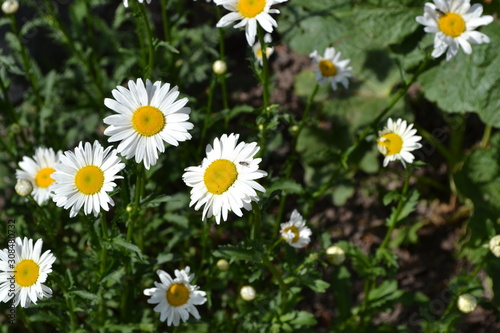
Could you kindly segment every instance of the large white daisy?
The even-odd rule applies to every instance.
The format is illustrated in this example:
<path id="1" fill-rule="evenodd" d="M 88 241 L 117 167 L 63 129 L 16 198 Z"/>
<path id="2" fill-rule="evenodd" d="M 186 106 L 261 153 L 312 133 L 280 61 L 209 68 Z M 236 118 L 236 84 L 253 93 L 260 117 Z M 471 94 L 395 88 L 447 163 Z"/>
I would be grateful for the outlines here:
<path id="1" fill-rule="evenodd" d="M 269 8 L 273 5 L 279 3 L 285 2 L 288 0 L 214 0 L 216 5 L 222 5 L 223 7 L 232 12 L 222 17 L 217 24 L 217 27 L 224 27 L 229 25 L 236 21 L 242 20 L 233 27 L 236 28 L 245 27 L 246 38 L 249 46 L 254 46 L 255 38 L 257 31 L 257 22 L 266 31 L 270 33 L 273 31 L 273 27 L 277 27 L 277 22 L 269 14 L 279 14 L 279 10 Z"/>
<path id="2" fill-rule="evenodd" d="M 105 118 L 103 122 L 111 126 L 105 129 L 104 134 L 110 136 L 109 142 L 120 142 L 117 148 L 118 152 L 130 160 L 134 156 L 137 163 L 143 162 L 147 169 L 156 164 L 158 157 L 158 150 L 163 153 L 165 149 L 164 141 L 174 146 L 178 146 L 178 142 L 191 139 L 191 135 L 187 132 L 193 128 L 193 124 L 188 121 L 191 108 L 185 106 L 189 99 L 183 98 L 175 101 L 179 95 L 177 86 L 171 89 L 168 83 L 162 85 L 159 80 L 153 84 L 148 79 L 145 86 L 141 78 L 136 82 L 128 81 L 128 90 L 120 85 L 112 91 L 113 99 L 106 98 L 104 102 L 107 107 L 118 113 Z"/>
<path id="3" fill-rule="evenodd" d="M 241 142 L 237 144 L 239 134 L 224 135 L 220 139 L 215 138 L 213 145 L 208 144 L 206 148 L 206 155 L 200 166 L 193 166 L 186 168 L 183 177 L 184 182 L 192 188 L 190 206 L 195 204 L 195 211 L 204 205 L 202 220 L 215 216 L 218 225 L 221 217 L 226 221 L 229 211 L 233 211 L 237 216 L 242 216 L 241 207 L 251 211 L 251 203 L 259 199 L 256 190 L 265 192 L 264 188 L 254 180 L 267 176 L 266 172 L 258 169 L 261 159 L 253 157 L 260 149 L 255 142 L 249 143 Z"/>
<path id="4" fill-rule="evenodd" d="M 310 229 L 306 226 L 306 222 L 298 211 L 295 209 L 292 213 L 289 221 L 285 223 L 280 224 L 281 229 L 280 231 L 281 235 L 290 246 L 297 248 L 302 248 L 309 244 L 312 233 Z"/>
<path id="5" fill-rule="evenodd" d="M 151 304 L 157 304 L 153 310 L 160 313 L 160 321 L 164 322 L 166 319 L 168 327 L 171 325 L 178 326 L 181 318 L 184 323 L 188 320 L 190 314 L 197 319 L 201 318 L 195 305 L 203 305 L 206 301 L 206 293 L 197 289 L 200 287 L 191 284 L 195 274 L 189 275 L 190 271 L 190 267 L 186 267 L 184 270 L 174 270 L 175 278 L 173 278 L 167 273 L 162 270 L 157 270 L 157 273 L 162 283 L 154 282 L 156 288 L 144 289 L 144 295 L 152 297 L 146 301 Z"/>
<path id="6" fill-rule="evenodd" d="M 422 138 L 416 135 L 416 129 L 413 129 L 413 124 L 407 125 L 406 121 L 399 119 L 395 122 L 389 117 L 386 127 L 381 131 L 379 131 L 379 136 L 377 142 L 378 150 L 385 156 L 383 164 L 385 168 L 389 162 L 393 161 L 400 160 L 404 166 L 406 166 L 405 161 L 412 164 L 414 157 L 411 151 L 421 148 L 422 144 L 418 143 Z"/>
<path id="7" fill-rule="evenodd" d="M 55 170 L 54 167 L 59 160 L 61 153 L 59 150 L 56 154 L 52 148 L 42 148 L 40 147 L 35 150 L 35 155 L 31 158 L 25 156 L 19 164 L 20 170 L 16 170 L 16 179 L 24 179 L 30 181 L 33 186 L 32 195 L 36 202 L 40 205 L 52 196 L 49 188 L 55 180 L 51 176 Z"/>
<path id="8" fill-rule="evenodd" d="M 0 301 L 7 302 L 14 297 L 14 303 L 16 307 L 19 303 L 24 308 L 29 307 L 31 302 L 36 304 L 37 300 L 45 298 L 50 298 L 52 295 L 52 290 L 43 284 L 46 281 L 48 274 L 52 272 L 51 266 L 57 258 L 48 250 L 41 254 L 42 247 L 43 243 L 42 239 L 38 239 L 33 247 L 33 240 L 25 237 L 22 241 L 18 236 L 15 241 L 11 240 L 8 244 L 8 248 L 0 251 Z"/>
<path id="9" fill-rule="evenodd" d="M 334 48 L 326 48 L 323 56 L 319 55 L 317 49 L 309 55 L 313 62 L 318 67 L 312 70 L 316 75 L 316 79 L 321 86 L 329 82 L 334 90 L 337 90 L 337 84 L 340 83 L 347 89 L 349 84 L 348 78 L 353 76 L 348 72 L 352 70 L 352 67 L 348 66 L 350 59 L 341 60 L 341 52 L 336 52 Z"/>
<path id="10" fill-rule="evenodd" d="M 115 186 L 114 180 L 124 178 L 116 174 L 124 168 L 125 164 L 121 162 L 116 150 L 111 147 L 104 149 L 96 140 L 93 145 L 87 142 L 84 147 L 81 141 L 74 151 L 66 151 L 61 157 L 60 162 L 55 166 L 56 171 L 52 174 L 52 178 L 56 180 L 51 189 L 54 193 L 53 200 L 58 207 L 64 207 L 64 209 L 70 209 L 70 217 L 75 217 L 83 205 L 85 216 L 93 212 L 96 217 L 102 207 L 106 211 L 110 210 L 108 205 L 114 206 L 114 202 L 107 192 L 112 191 Z"/>
<path id="11" fill-rule="evenodd" d="M 470 43 L 474 44 L 489 43 L 490 41 L 489 37 L 482 33 L 474 30 L 478 27 L 489 24 L 493 21 L 493 17 L 489 15 L 481 16 L 483 9 L 481 4 L 470 5 L 470 0 L 434 0 L 434 3 L 426 3 L 424 7 L 424 15 L 416 18 L 417 22 L 425 26 L 424 30 L 428 33 L 435 33 L 434 42 L 434 48 L 432 55 L 435 59 L 446 52 L 446 60 L 449 60 L 456 55 L 461 46 L 466 54 L 471 54 L 472 50 Z"/>

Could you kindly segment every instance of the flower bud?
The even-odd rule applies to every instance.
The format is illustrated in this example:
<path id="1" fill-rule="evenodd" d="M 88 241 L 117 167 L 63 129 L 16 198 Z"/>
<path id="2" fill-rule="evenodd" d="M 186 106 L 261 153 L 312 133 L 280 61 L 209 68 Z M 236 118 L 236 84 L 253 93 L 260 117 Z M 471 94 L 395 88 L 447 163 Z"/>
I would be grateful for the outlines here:
<path id="1" fill-rule="evenodd" d="M 2 11 L 6 14 L 13 14 L 17 12 L 19 8 L 19 4 L 18 1 L 14 0 L 7 0 L 2 3 Z"/>
<path id="2" fill-rule="evenodd" d="M 345 260 L 345 252 L 341 247 L 337 246 L 330 246 L 326 251 L 327 259 L 331 264 L 336 265 L 341 265 Z"/>
<path id="3" fill-rule="evenodd" d="M 17 194 L 23 197 L 27 196 L 32 192 L 33 188 L 33 186 L 31 182 L 27 180 L 23 179 L 18 179 L 18 180 L 15 186 L 15 190 Z"/>
<path id="4" fill-rule="evenodd" d="M 245 286 L 241 288 L 240 293 L 241 297 L 246 301 L 251 301 L 255 298 L 256 294 L 256 293 L 255 289 L 251 286 Z"/>
<path id="5" fill-rule="evenodd" d="M 457 303 L 458 308 L 461 312 L 465 313 L 469 313 L 475 310 L 477 306 L 477 300 L 473 295 L 469 294 L 464 294 L 459 296 Z"/>
<path id="6" fill-rule="evenodd" d="M 220 259 L 216 264 L 218 269 L 221 271 L 225 272 L 226 271 L 229 269 L 229 264 L 227 260 L 225 259 Z"/>
<path id="7" fill-rule="evenodd" d="M 131 213 L 133 210 L 133 205 L 129 204 L 128 204 L 126 208 L 126 212 L 129 213 Z"/>
<path id="8" fill-rule="evenodd" d="M 489 242 L 489 247 L 491 251 L 496 257 L 500 257 L 500 235 L 495 235 Z"/>
<path id="9" fill-rule="evenodd" d="M 227 71 L 227 63 L 222 60 L 216 60 L 213 64 L 212 68 L 215 74 L 220 75 L 222 75 L 226 73 Z"/>

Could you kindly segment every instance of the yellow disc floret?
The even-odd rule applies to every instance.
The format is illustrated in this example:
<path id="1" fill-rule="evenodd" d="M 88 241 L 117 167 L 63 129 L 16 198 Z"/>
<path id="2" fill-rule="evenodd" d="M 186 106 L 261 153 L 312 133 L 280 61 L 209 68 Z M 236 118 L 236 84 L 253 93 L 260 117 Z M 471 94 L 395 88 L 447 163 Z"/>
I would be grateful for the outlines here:
<path id="1" fill-rule="evenodd" d="M 55 173 L 55 169 L 48 167 L 42 169 L 38 171 L 35 178 L 35 182 L 38 187 L 46 188 L 54 182 L 54 180 L 50 176 L 54 171 Z"/>
<path id="2" fill-rule="evenodd" d="M 323 59 L 324 60 L 319 61 L 319 69 L 323 77 L 332 77 L 336 75 L 337 73 L 337 68 L 331 61 Z"/>
<path id="3" fill-rule="evenodd" d="M 89 165 L 80 169 L 76 174 L 74 182 L 75 182 L 75 185 L 80 192 L 86 195 L 90 195 L 98 193 L 101 189 L 104 183 L 104 172 L 100 168 L 93 165 Z"/>
<path id="4" fill-rule="evenodd" d="M 446 13 L 440 17 L 438 23 L 438 27 L 444 34 L 453 38 L 460 36 L 466 29 L 466 24 L 464 20 L 460 15 L 453 13 Z"/>
<path id="5" fill-rule="evenodd" d="M 385 156 L 397 154 L 402 150 L 403 142 L 402 138 L 397 134 L 392 132 L 382 136 L 378 141 L 378 145 L 382 147 L 381 153 L 382 152 Z"/>
<path id="6" fill-rule="evenodd" d="M 22 287 L 29 287 L 35 284 L 38 281 L 40 266 L 31 259 L 26 259 L 19 262 L 16 266 L 14 270 L 15 280 L 18 285 Z"/>
<path id="7" fill-rule="evenodd" d="M 266 4 L 266 0 L 239 0 L 237 5 L 237 9 L 239 13 L 243 16 L 247 18 L 253 18 L 259 14 L 263 12 L 264 9 Z"/>
<path id="8" fill-rule="evenodd" d="M 147 137 L 152 136 L 160 132 L 164 127 L 166 122 L 164 114 L 157 108 L 152 106 L 143 106 L 136 109 L 132 117 L 132 124 L 134 129 L 140 134 Z"/>
<path id="9" fill-rule="evenodd" d="M 283 230 L 284 235 L 285 234 L 289 231 L 290 231 L 294 234 L 294 238 L 291 241 L 292 243 L 296 243 L 299 239 L 299 232 L 296 226 L 291 225 L 293 226 L 288 227 Z"/>
<path id="10" fill-rule="evenodd" d="M 187 303 L 190 297 L 190 293 L 188 288 L 183 284 L 175 283 L 177 284 L 172 284 L 168 290 L 166 292 L 166 296 L 168 303 L 172 306 L 181 306 Z"/>
<path id="11" fill-rule="evenodd" d="M 204 182 L 207 189 L 210 193 L 217 194 L 221 194 L 227 191 L 230 186 L 234 183 L 237 178 L 238 174 L 236 167 L 234 163 L 226 159 L 218 159 L 210 164 L 206 170 L 204 176 Z"/>

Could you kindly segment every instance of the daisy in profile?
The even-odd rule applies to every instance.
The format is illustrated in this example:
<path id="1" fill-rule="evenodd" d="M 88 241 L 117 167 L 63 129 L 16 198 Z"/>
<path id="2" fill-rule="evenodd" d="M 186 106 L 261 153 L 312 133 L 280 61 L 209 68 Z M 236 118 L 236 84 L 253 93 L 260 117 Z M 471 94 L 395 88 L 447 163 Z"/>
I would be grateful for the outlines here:
<path id="1" fill-rule="evenodd" d="M 493 17 L 489 15 L 481 16 L 483 9 L 481 4 L 470 5 L 470 0 L 434 0 L 434 3 L 426 3 L 424 7 L 424 15 L 416 18 L 417 22 L 425 26 L 424 30 L 428 33 L 435 33 L 434 42 L 434 49 L 432 53 L 432 57 L 437 58 L 446 52 L 446 60 L 448 61 L 456 55 L 461 47 L 466 54 L 471 54 L 472 49 L 470 44 L 490 43 L 489 37 L 482 33 L 474 30 L 477 28 L 488 24 L 493 21 Z"/>
<path id="2" fill-rule="evenodd" d="M 351 59 L 341 60 L 341 52 L 336 52 L 334 48 L 326 48 L 323 56 L 319 55 L 317 49 L 309 55 L 313 62 L 317 67 L 313 71 L 319 84 L 323 85 L 329 82 L 334 90 L 337 90 L 337 84 L 340 83 L 347 89 L 349 84 L 348 78 L 353 76 L 348 72 L 352 70 L 352 67 L 348 66 Z"/>
<path id="3" fill-rule="evenodd" d="M 269 8 L 274 4 L 286 2 L 288 0 L 214 0 L 216 5 L 222 5 L 223 7 L 231 12 L 222 17 L 216 25 L 218 28 L 225 27 L 236 21 L 242 20 L 233 27 L 236 28 L 245 27 L 246 38 L 249 46 L 254 45 L 257 29 L 257 23 L 266 31 L 270 34 L 273 30 L 273 27 L 277 27 L 277 22 L 269 14 L 279 14 L 279 10 Z"/>
<path id="4" fill-rule="evenodd" d="M 123 0 L 124 5 L 127 9 L 128 7 L 128 0 Z M 146 0 L 147 4 L 150 4 L 151 2 L 151 0 Z M 145 1 L 143 0 L 137 0 L 141 3 L 142 3 Z"/>
<path id="5" fill-rule="evenodd" d="M 51 194 L 49 187 L 53 184 L 54 180 L 51 176 L 55 170 L 54 167 L 59 160 L 61 153 L 59 150 L 56 154 L 52 148 L 42 148 L 40 147 L 35 150 L 35 154 L 32 158 L 24 156 L 19 165 L 20 170 L 16 170 L 16 178 L 30 181 L 33 187 L 32 194 L 35 201 L 40 205 L 47 200 L 51 198 Z"/>
<path id="6" fill-rule="evenodd" d="M 267 176 L 266 172 L 258 169 L 261 159 L 253 157 L 260 149 L 255 142 L 249 143 L 241 142 L 237 144 L 239 134 L 224 135 L 220 139 L 215 138 L 213 147 L 209 144 L 206 148 L 206 155 L 200 166 L 193 166 L 186 168 L 183 177 L 184 182 L 192 188 L 190 206 L 195 205 L 195 210 L 199 210 L 204 204 L 202 219 L 209 218 L 215 216 L 217 225 L 222 217 L 226 222 L 229 211 L 233 211 L 237 216 L 242 216 L 241 207 L 251 211 L 251 202 L 259 200 L 256 190 L 265 192 L 264 188 L 254 180 Z"/>
<path id="7" fill-rule="evenodd" d="M 163 84 L 159 81 L 153 83 L 147 79 L 145 86 L 141 78 L 135 82 L 131 80 L 128 83 L 128 89 L 119 86 L 111 92 L 115 99 L 106 98 L 104 104 L 118 114 L 106 117 L 103 121 L 110 126 L 104 130 L 104 134 L 110 136 L 109 142 L 120 142 L 117 148 L 118 152 L 128 159 L 134 157 L 137 163 L 143 162 L 145 167 L 149 169 L 151 165 L 155 165 L 158 159 L 158 151 L 163 153 L 165 149 L 164 142 L 177 147 L 179 142 L 191 139 L 191 135 L 187 132 L 193 128 L 193 124 L 188 121 L 191 108 L 185 106 L 188 101 L 187 97 L 175 101 L 179 95 L 177 87 L 170 89 L 170 83 Z"/>
<path id="8" fill-rule="evenodd" d="M 298 248 L 302 248 L 309 244 L 312 233 L 310 229 L 306 226 L 306 222 L 298 211 L 295 209 L 292 213 L 289 221 L 285 223 L 280 224 L 281 228 L 280 232 L 282 237 L 287 243 L 293 247 Z"/>
<path id="9" fill-rule="evenodd" d="M 114 180 L 124 178 L 116 175 L 120 171 L 126 166 L 117 155 L 117 151 L 111 147 L 104 149 L 96 140 L 93 145 L 87 142 L 84 146 L 82 142 L 75 148 L 74 152 L 70 151 L 64 152 L 59 163 L 55 167 L 56 171 L 52 174 L 52 178 L 56 181 L 51 189 L 54 193 L 53 200 L 58 207 L 64 207 L 64 209 L 70 209 L 70 217 L 76 216 L 80 209 L 84 207 L 84 214 L 88 215 L 93 212 L 96 217 L 101 208 L 108 212 L 109 205 L 113 206 L 114 202 L 107 192 L 112 191 L 115 186 Z"/>
<path id="10" fill-rule="evenodd" d="M 191 284 L 195 274 L 189 275 L 190 271 L 190 267 L 186 267 L 184 270 L 174 270 L 175 278 L 173 278 L 167 273 L 162 270 L 156 270 L 161 282 L 154 282 L 156 287 L 144 290 L 144 295 L 152 297 L 146 301 L 151 304 L 157 304 L 153 310 L 160 313 L 160 321 L 164 322 L 166 319 L 168 327 L 171 325 L 178 326 L 181 318 L 184 323 L 188 320 L 190 313 L 195 319 L 200 319 L 200 315 L 195 305 L 203 305 L 206 301 L 206 292 L 198 290 L 199 287 Z"/>
<path id="11" fill-rule="evenodd" d="M 22 241 L 18 236 L 15 240 L 11 240 L 7 249 L 0 251 L 0 300 L 4 302 L 9 302 L 13 297 L 15 306 L 20 305 L 24 308 L 29 307 L 31 303 L 35 303 L 40 299 L 52 297 L 52 290 L 43 284 L 46 281 L 48 274 L 52 272 L 51 266 L 57 258 L 48 250 L 41 254 L 43 241 L 39 238 L 33 246 L 33 240 L 25 237 Z M 15 290 L 11 293 L 12 285 Z M 12 257 L 13 253 L 14 259 Z"/>
<path id="12" fill-rule="evenodd" d="M 263 63 L 263 53 L 261 45 L 259 41 L 257 41 L 252 48 L 254 55 L 258 61 L 260 65 L 261 67 Z M 274 49 L 275 48 L 266 46 L 266 58 L 269 59 L 269 57 L 274 53 Z M 264 39 L 265 43 L 268 44 L 272 42 L 272 38 L 270 34 L 265 34 Z"/>
<path id="13" fill-rule="evenodd" d="M 419 142 L 422 138 L 416 135 L 416 129 L 413 129 L 413 124 L 407 125 L 406 121 L 399 119 L 395 122 L 389 117 L 386 127 L 381 131 L 379 131 L 379 135 L 377 143 L 378 150 L 385 156 L 383 166 L 387 166 L 389 162 L 399 160 L 402 162 L 403 166 L 406 166 L 405 162 L 412 163 L 414 159 L 414 157 L 411 151 L 418 149 L 422 146 Z"/>

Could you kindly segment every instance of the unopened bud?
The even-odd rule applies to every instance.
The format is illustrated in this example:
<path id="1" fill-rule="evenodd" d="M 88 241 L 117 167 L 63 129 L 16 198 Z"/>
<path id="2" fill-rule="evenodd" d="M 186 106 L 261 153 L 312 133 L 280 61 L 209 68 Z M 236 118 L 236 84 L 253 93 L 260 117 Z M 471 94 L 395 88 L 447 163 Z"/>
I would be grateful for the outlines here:
<path id="1" fill-rule="evenodd" d="M 227 71 L 227 65 L 225 61 L 221 60 L 216 60 L 213 64 L 212 68 L 215 74 L 220 75 L 222 75 L 226 73 Z"/>
<path id="2" fill-rule="evenodd" d="M 345 260 L 345 252 L 341 247 L 337 246 L 330 246 L 326 251 L 327 259 L 331 264 L 336 265 L 341 265 Z"/>
<path id="3" fill-rule="evenodd" d="M 33 186 L 31 182 L 27 180 L 23 179 L 18 179 L 18 180 L 15 186 L 15 190 L 17 194 L 23 197 L 27 196 L 32 192 L 33 188 Z"/>
<path id="4" fill-rule="evenodd" d="M 256 294 L 256 293 L 255 289 L 251 286 L 245 286 L 241 288 L 240 293 L 241 297 L 246 301 L 251 301 L 255 298 Z"/>
<path id="5" fill-rule="evenodd" d="M 18 1 L 14 0 L 7 0 L 2 3 L 2 11 L 6 14 L 13 14 L 17 12 L 19 8 L 19 4 Z"/>
<path id="6" fill-rule="evenodd" d="M 131 213 L 133 211 L 133 207 L 130 203 L 128 206 L 127 204 L 126 211 L 127 213 Z"/>
<path id="7" fill-rule="evenodd" d="M 461 312 L 465 313 L 469 313 L 475 310 L 477 306 L 477 300 L 473 295 L 469 294 L 464 294 L 459 296 L 457 303 L 458 308 Z"/>
<path id="8" fill-rule="evenodd" d="M 216 263 L 218 269 L 221 271 L 227 271 L 229 268 L 229 262 L 225 259 L 220 259 L 219 261 L 218 259 L 217 265 Z"/>
<path id="9" fill-rule="evenodd" d="M 489 242 L 489 247 L 491 251 L 496 257 L 500 257 L 500 235 L 495 235 Z"/>

